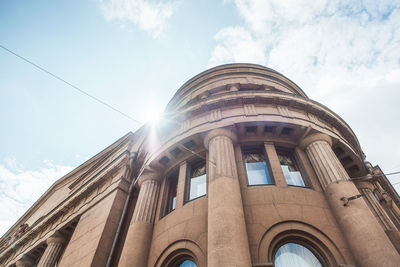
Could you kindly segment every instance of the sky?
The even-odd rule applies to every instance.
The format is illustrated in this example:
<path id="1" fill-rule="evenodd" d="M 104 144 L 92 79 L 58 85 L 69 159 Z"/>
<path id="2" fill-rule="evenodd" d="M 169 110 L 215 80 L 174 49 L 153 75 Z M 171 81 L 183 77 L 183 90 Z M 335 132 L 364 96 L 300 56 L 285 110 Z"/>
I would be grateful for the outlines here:
<path id="1" fill-rule="evenodd" d="M 208 68 L 225 63 L 242 62 L 260 64 L 277 70 L 300 86 L 310 98 L 324 104 L 342 117 L 355 132 L 369 161 L 374 165 L 379 164 L 386 174 L 400 170 L 400 102 L 400 1 L 305 0 L 291 1 L 267 0 L 170 0 L 80 0 L 58 1 L 0 0 L 0 44 L 37 64 L 142 122 L 148 121 L 153 110 L 162 111 L 177 89 L 187 80 Z M 24 212 L 58 179 L 93 156 L 128 132 L 137 130 L 140 125 L 103 106 L 0 48 L 0 236 L 7 231 Z M 387 176 L 393 183 L 400 182 L 400 175 Z M 400 183 L 394 187 L 400 191 Z"/>

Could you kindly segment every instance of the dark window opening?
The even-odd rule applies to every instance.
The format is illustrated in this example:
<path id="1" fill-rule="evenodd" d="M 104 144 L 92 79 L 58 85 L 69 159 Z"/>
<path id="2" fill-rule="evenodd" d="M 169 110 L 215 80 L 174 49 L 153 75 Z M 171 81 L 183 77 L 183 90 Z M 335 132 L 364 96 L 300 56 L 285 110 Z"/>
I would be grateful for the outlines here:
<path id="1" fill-rule="evenodd" d="M 353 159 L 349 156 L 347 156 L 341 160 L 342 164 L 345 165 L 349 164 L 349 163 L 353 162 Z"/>
<path id="2" fill-rule="evenodd" d="M 257 131 L 257 126 L 247 126 L 246 128 L 245 126 L 246 133 L 250 133 L 255 134 Z"/>
<path id="3" fill-rule="evenodd" d="M 192 140 L 189 141 L 184 143 L 183 146 L 188 149 L 194 148 L 196 145 L 196 143 Z"/>
<path id="4" fill-rule="evenodd" d="M 354 173 L 360 171 L 359 167 L 356 165 L 351 166 L 348 170 L 350 171 L 348 172 Z"/>
<path id="5" fill-rule="evenodd" d="M 264 133 L 273 133 L 275 131 L 276 127 L 277 126 L 264 126 Z"/>
<path id="6" fill-rule="evenodd" d="M 174 173 L 168 176 L 166 181 L 165 188 L 164 207 L 162 216 L 164 216 L 175 210 L 176 206 L 177 187 L 178 179 L 178 171 L 175 171 Z"/>
<path id="7" fill-rule="evenodd" d="M 170 151 L 170 152 L 176 159 L 181 153 L 182 152 L 181 149 L 180 149 L 177 147 Z"/>
<path id="8" fill-rule="evenodd" d="M 162 157 L 159 161 L 159 163 L 164 164 L 162 165 L 167 165 L 170 161 L 171 160 L 167 157 L 166 156 Z"/>
<path id="9" fill-rule="evenodd" d="M 339 156 L 345 153 L 345 152 L 341 147 L 337 147 L 334 149 L 334 153 L 338 156 Z"/>
<path id="10" fill-rule="evenodd" d="M 293 128 L 285 127 L 284 127 L 281 132 L 281 135 L 288 135 L 292 134 L 294 130 Z"/>

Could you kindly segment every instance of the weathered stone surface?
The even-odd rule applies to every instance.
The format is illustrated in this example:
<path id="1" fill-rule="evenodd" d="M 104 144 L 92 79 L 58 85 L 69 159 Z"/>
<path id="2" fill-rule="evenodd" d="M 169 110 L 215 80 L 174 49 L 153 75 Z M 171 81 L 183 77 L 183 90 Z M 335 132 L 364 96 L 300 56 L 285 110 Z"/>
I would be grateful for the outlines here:
<path id="1" fill-rule="evenodd" d="M 259 65 L 245 64 L 228 64 L 208 70 L 194 77 L 181 87 L 167 106 L 165 121 L 154 131 L 146 125 L 134 133 L 129 133 L 55 183 L 0 241 L 0 266 L 84 266 L 105 266 L 119 225 L 121 227 L 110 266 L 168 267 L 175 266 L 183 259 L 192 259 L 199 267 L 214 266 L 273 266 L 276 249 L 285 242 L 296 242 L 308 246 L 322 258 L 322 266 L 397 266 L 399 261 L 400 241 L 400 199 L 378 167 L 364 168 L 364 155 L 356 137 L 350 128 L 338 115 L 309 98 L 296 84 L 277 72 Z M 270 174 L 274 179 L 274 184 L 249 186 L 242 152 L 255 148 L 265 152 Z M 190 167 L 198 160 L 206 160 L 207 182 L 204 196 L 188 201 Z M 291 186 L 284 174 L 276 148 L 292 151 L 307 187 Z M 174 210 L 164 213 L 165 202 L 168 196 L 166 177 L 176 173 L 178 177 Z M 355 196 L 361 193 L 362 197 L 352 200 L 345 206 L 341 198 Z M 353 177 L 368 177 L 353 182 Z M 124 220 L 120 221 L 125 207 Z M 63 233 L 63 238 L 53 235 Z"/>

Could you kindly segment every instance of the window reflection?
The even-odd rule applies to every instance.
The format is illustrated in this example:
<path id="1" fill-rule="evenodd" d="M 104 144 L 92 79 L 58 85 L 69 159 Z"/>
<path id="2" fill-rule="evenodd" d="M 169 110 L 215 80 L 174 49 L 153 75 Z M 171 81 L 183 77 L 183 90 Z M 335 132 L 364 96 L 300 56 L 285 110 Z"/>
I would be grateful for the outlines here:
<path id="1" fill-rule="evenodd" d="M 190 200 L 206 195 L 206 166 L 205 161 L 200 161 L 190 166 L 190 171 L 189 192 L 189 196 L 188 200 Z"/>
<path id="2" fill-rule="evenodd" d="M 277 152 L 281 167 L 287 184 L 289 185 L 305 187 L 306 185 L 302 176 L 295 157 L 293 151 L 288 151 L 280 149 L 277 149 Z"/>
<path id="3" fill-rule="evenodd" d="M 194 263 L 194 262 L 190 260 L 186 260 L 182 262 L 179 266 L 180 267 L 197 267 L 196 263 Z"/>
<path id="4" fill-rule="evenodd" d="M 322 265 L 318 258 L 313 254 L 310 250 L 303 246 L 295 243 L 287 243 L 279 248 L 275 255 L 274 264 L 275 267 L 322 267 Z"/>
<path id="5" fill-rule="evenodd" d="M 248 185 L 255 185 L 274 184 L 269 173 L 265 155 L 262 149 L 259 150 L 245 151 L 243 155 L 244 159 L 247 176 L 248 181 Z"/>

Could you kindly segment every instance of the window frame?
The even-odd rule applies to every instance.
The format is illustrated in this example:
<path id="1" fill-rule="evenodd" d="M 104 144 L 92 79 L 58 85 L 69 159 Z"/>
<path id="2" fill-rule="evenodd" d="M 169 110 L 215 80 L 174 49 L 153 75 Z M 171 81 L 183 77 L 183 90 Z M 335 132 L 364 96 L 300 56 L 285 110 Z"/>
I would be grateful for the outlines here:
<path id="1" fill-rule="evenodd" d="M 266 186 L 276 186 L 276 183 L 275 178 L 273 174 L 270 162 L 265 148 L 264 144 L 260 144 L 262 145 L 241 145 L 241 151 L 242 161 L 246 178 L 246 181 L 247 187 Z M 245 158 L 245 154 L 249 152 L 251 153 L 253 151 L 261 151 L 264 156 L 264 162 L 265 162 L 268 173 L 271 180 L 271 183 L 263 184 L 249 184 L 249 179 L 246 164 Z"/>
<path id="2" fill-rule="evenodd" d="M 188 260 L 192 261 L 197 267 L 198 265 L 195 260 L 191 256 L 187 255 L 183 255 L 181 256 L 180 256 L 173 260 L 173 262 L 168 266 L 171 267 L 179 267 L 184 261 Z"/>
<path id="3" fill-rule="evenodd" d="M 188 164 L 187 165 L 185 179 L 185 191 L 184 196 L 185 196 L 184 200 L 184 204 L 185 204 L 194 200 L 198 199 L 202 197 L 207 196 L 208 182 L 207 169 L 208 171 L 207 164 L 207 160 L 205 159 L 197 159 L 186 163 Z M 204 162 L 205 168 L 206 169 L 205 176 L 206 188 L 206 192 L 204 195 L 198 196 L 192 199 L 190 199 L 190 186 L 191 178 L 192 180 L 191 173 L 192 167 L 197 165 L 198 164 L 200 165 L 201 162 Z M 197 178 L 195 177 L 193 177 L 193 178 Z"/>
<path id="4" fill-rule="evenodd" d="M 177 195 L 177 191 L 179 176 L 179 169 L 175 169 L 166 176 L 164 187 L 164 192 L 162 206 L 160 217 L 161 218 L 165 217 L 176 209 Z M 171 187 L 172 182 L 175 186 L 175 208 L 173 209 L 169 206 L 172 205 L 171 200 L 171 193 L 172 185 Z"/>
<path id="5" fill-rule="evenodd" d="M 292 185 L 288 184 L 285 176 L 283 172 L 283 176 L 287 185 L 287 186 L 300 188 L 304 188 L 313 189 L 311 185 L 311 183 L 306 173 L 303 165 L 295 149 L 296 148 L 291 148 L 279 146 L 275 146 L 276 156 L 277 154 L 279 165 L 279 167 L 282 168 L 282 166 L 280 163 L 279 156 L 279 152 L 277 151 L 282 151 L 284 152 L 291 153 L 293 157 L 301 175 L 302 179 L 304 183 L 304 186 L 294 185 Z"/>
<path id="6" fill-rule="evenodd" d="M 273 250 L 272 254 L 273 256 L 272 261 L 275 265 L 275 258 L 278 251 L 281 247 L 287 244 L 293 243 L 304 247 L 308 249 L 319 261 L 322 266 L 330 266 L 330 265 L 326 263 L 330 262 L 325 258 L 325 255 L 312 245 L 300 238 L 288 238 L 283 240 L 282 240 L 276 244 Z"/>

